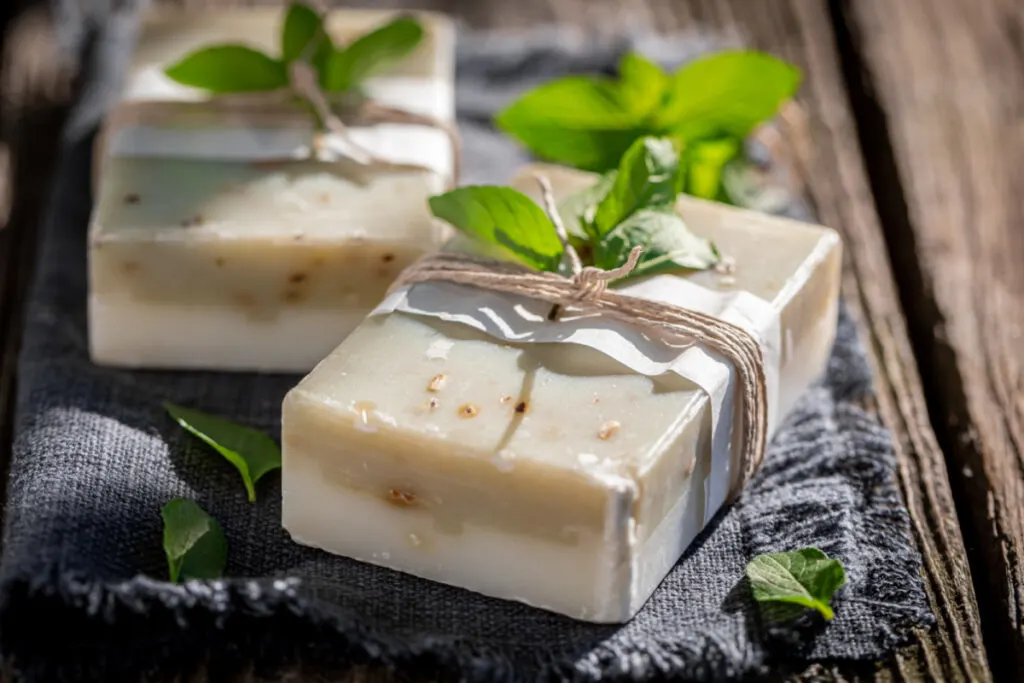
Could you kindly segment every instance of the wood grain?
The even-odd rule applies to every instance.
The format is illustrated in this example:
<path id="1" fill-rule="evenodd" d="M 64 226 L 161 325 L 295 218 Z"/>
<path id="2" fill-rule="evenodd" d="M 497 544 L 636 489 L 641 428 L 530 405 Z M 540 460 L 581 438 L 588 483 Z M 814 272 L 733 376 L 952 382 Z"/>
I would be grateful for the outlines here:
<path id="1" fill-rule="evenodd" d="M 805 139 L 793 139 L 803 164 L 805 180 L 821 221 L 842 232 L 845 247 L 844 294 L 858 320 L 876 374 L 877 412 L 893 434 L 899 461 L 899 484 L 911 516 L 915 540 L 922 555 L 929 599 L 939 623 L 933 632 L 925 633 L 872 674 L 879 680 L 985 681 L 991 679 L 967 560 L 943 456 L 931 427 L 922 385 L 909 339 L 880 221 L 876 209 L 856 133 L 857 126 L 848 101 L 833 21 L 844 19 L 829 12 L 826 3 L 801 0 L 722 0 L 677 2 L 652 0 L 648 5 L 656 26 L 665 31 L 693 29 L 700 26 L 738 37 L 746 43 L 777 54 L 801 66 L 806 77 L 799 96 L 809 127 Z M 848 666 L 815 666 L 803 675 L 809 680 L 863 678 L 857 668 Z"/>
<path id="2" fill-rule="evenodd" d="M 860 57 L 870 99 L 865 106 L 878 114 L 867 134 L 878 138 L 875 156 L 869 160 L 889 186 L 880 208 L 890 229 L 889 242 L 900 271 L 900 283 L 918 357 L 925 375 L 931 412 L 948 459 L 981 604 L 983 625 L 995 670 L 1007 673 L 1024 671 L 1024 353 L 1024 165 L 1024 5 L 1018 0 L 983 0 L 967 3 L 950 0 L 855 0 L 846 8 L 855 50 Z"/>
<path id="3" fill-rule="evenodd" d="M 893 431 L 899 459 L 899 482 L 911 516 L 915 541 L 922 552 L 928 595 L 940 624 L 890 660 L 879 664 L 817 664 L 798 676 L 799 680 L 990 680 L 975 599 L 942 454 L 932 430 L 887 251 L 887 246 L 862 158 L 843 73 L 846 33 L 841 25 L 837 34 L 826 0 L 545 0 L 466 2 L 455 0 L 412 0 L 399 5 L 450 12 L 469 26 L 514 28 L 555 21 L 578 26 L 594 34 L 630 31 L 690 31 L 707 27 L 788 58 L 803 67 L 807 78 L 799 98 L 810 124 L 805 134 L 794 137 L 812 198 L 823 221 L 841 231 L 845 242 L 844 294 L 857 317 L 876 372 L 877 405 L 870 406 Z M 179 0 L 170 4 L 192 5 L 233 4 L 227 0 Z M 381 5 L 370 0 L 335 5 Z M 13 295 L 0 291 L 0 306 Z M 0 244 L 0 259 L 9 257 Z M 4 387 L 0 381 L 0 406 Z"/>

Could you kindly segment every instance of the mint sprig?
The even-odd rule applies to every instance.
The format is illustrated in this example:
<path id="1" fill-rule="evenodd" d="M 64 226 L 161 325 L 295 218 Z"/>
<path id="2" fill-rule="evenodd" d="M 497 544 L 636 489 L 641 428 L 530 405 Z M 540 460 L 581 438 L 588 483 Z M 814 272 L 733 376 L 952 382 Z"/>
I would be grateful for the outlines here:
<path id="1" fill-rule="evenodd" d="M 674 208 L 679 187 L 680 155 L 672 140 L 651 137 L 638 139 L 625 153 L 618 168 L 597 180 L 592 186 L 562 202 L 558 212 L 566 226 L 570 242 L 585 264 L 608 270 L 624 265 L 634 247 L 643 247 L 639 263 L 630 276 L 709 268 L 721 259 L 712 242 L 692 234 Z M 551 219 L 527 196 L 507 187 L 477 186 L 458 189 L 430 198 L 430 208 L 434 215 L 483 243 L 498 247 L 510 258 L 538 270 L 558 273 L 563 267 L 563 248 Z"/>
<path id="2" fill-rule="evenodd" d="M 469 186 L 456 189 L 444 194 L 431 197 L 428 202 L 433 215 L 481 241 L 501 247 L 518 260 L 535 269 L 545 271 L 556 271 L 562 258 L 563 247 L 551 222 L 542 209 L 527 196 L 511 188 L 492 186 Z"/>
<path id="3" fill-rule="evenodd" d="M 328 93 L 357 91 L 367 78 L 386 66 L 407 57 L 422 40 L 424 29 L 414 17 L 400 16 L 353 41 L 349 46 L 336 46 L 326 31 L 321 14 L 305 3 L 295 2 L 289 5 L 282 27 L 280 55 L 276 57 L 243 45 L 217 45 L 201 48 L 165 69 L 165 74 L 177 83 L 219 94 L 271 91 L 288 85 L 288 64 L 298 59 L 307 59 L 317 72 L 319 84 Z"/>
<path id="4" fill-rule="evenodd" d="M 227 543 L 222 529 L 218 522 L 193 501 L 182 498 L 175 498 L 166 504 L 161 512 L 164 526 L 163 545 L 168 564 L 169 581 L 174 582 L 190 579 L 212 579 L 221 577 L 226 564 Z"/>
<path id="5" fill-rule="evenodd" d="M 764 554 L 756 557 L 746 566 L 745 573 L 750 582 L 754 598 L 761 602 L 796 605 L 816 610 L 827 620 L 831 620 L 834 615 L 830 602 L 835 592 L 845 584 L 846 576 L 842 563 L 838 560 L 830 558 L 821 550 L 814 548 L 805 548 L 790 552 Z"/>
<path id="6" fill-rule="evenodd" d="M 196 410 L 165 402 L 164 407 L 181 427 L 207 444 L 227 460 L 239 471 L 246 489 L 249 502 L 256 502 L 255 485 L 264 475 L 281 467 L 281 452 L 276 442 L 263 432 Z"/>
<path id="7" fill-rule="evenodd" d="M 723 166 L 742 155 L 744 139 L 760 124 L 771 119 L 785 101 L 793 97 L 802 79 L 798 68 L 762 52 L 730 50 L 700 58 L 670 73 L 634 52 L 624 56 L 620 62 L 618 79 L 599 76 L 572 76 L 552 81 L 524 94 L 496 116 L 495 123 L 540 158 L 603 174 L 616 168 L 622 156 L 637 139 L 647 136 L 669 137 L 682 152 L 681 163 L 686 169 L 681 178 L 682 190 L 697 196 L 726 202 L 730 198 L 719 189 Z M 702 148 L 711 142 L 713 150 Z"/>

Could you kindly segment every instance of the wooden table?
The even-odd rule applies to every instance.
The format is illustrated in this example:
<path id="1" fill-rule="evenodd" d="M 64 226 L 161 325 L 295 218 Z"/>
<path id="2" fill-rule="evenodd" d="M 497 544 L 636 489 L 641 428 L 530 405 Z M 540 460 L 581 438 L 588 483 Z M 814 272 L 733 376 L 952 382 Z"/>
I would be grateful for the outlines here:
<path id="1" fill-rule="evenodd" d="M 799 98 L 808 119 L 807 139 L 796 147 L 812 200 L 822 221 L 843 233 L 846 250 L 844 294 L 853 309 L 876 372 L 877 405 L 870 406 L 893 432 L 898 454 L 901 491 L 909 509 L 937 627 L 885 661 L 868 665 L 819 664 L 799 676 L 807 680 L 1024 680 L 1024 264 L 1024 1 L 1012 0 L 420 0 L 381 3 L 365 0 L 347 5 L 393 4 L 451 12 L 473 27 L 516 27 L 548 22 L 574 23 L 593 32 L 719 30 L 799 64 L 806 76 Z M 58 130 L 71 95 L 75 69 L 58 58 L 46 13 L 9 0 L 4 5 L 0 129 L 0 175 L 6 176 L 0 210 L 0 318 L 0 464 L 9 458 L 14 368 L 24 296 Z M 228 0 L 184 0 L 187 6 Z"/>

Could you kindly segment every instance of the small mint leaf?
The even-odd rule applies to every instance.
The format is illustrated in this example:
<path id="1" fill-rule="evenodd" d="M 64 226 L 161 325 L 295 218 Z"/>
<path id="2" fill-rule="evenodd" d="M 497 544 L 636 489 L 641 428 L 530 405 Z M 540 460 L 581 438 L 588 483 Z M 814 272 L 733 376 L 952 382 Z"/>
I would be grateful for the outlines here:
<path id="1" fill-rule="evenodd" d="M 619 267 L 626 263 L 633 248 L 637 246 L 643 247 L 639 262 L 629 277 L 636 277 L 661 273 L 677 272 L 682 269 L 702 270 L 715 265 L 721 258 L 713 243 L 690 232 L 685 222 L 675 211 L 671 204 L 659 207 L 645 208 L 634 213 L 607 233 L 597 242 L 594 255 L 595 265 L 606 270 Z"/>
<path id="2" fill-rule="evenodd" d="M 743 150 L 743 142 L 738 138 L 725 137 L 716 139 L 698 141 L 687 146 L 684 156 L 685 172 L 685 192 L 693 196 L 710 200 L 729 201 L 722 186 L 723 173 L 726 166 L 741 155 Z"/>
<path id="3" fill-rule="evenodd" d="M 793 65 L 767 54 L 753 51 L 725 51 L 695 60 L 679 69 L 672 77 L 665 105 L 654 117 L 655 127 L 688 140 L 725 135 L 742 140 L 759 124 L 772 118 L 784 102 L 794 96 L 801 79 L 800 71 Z"/>
<path id="4" fill-rule="evenodd" d="M 255 501 L 255 484 L 265 473 L 281 468 L 281 452 L 275 441 L 262 432 L 206 413 L 165 402 L 164 407 L 180 426 L 209 445 L 235 466 L 241 475 L 250 503 Z"/>
<path id="5" fill-rule="evenodd" d="M 582 76 L 572 76 L 549 82 L 527 93 L 500 112 L 494 122 L 504 131 L 517 139 L 538 157 L 586 170 L 605 172 L 616 168 L 621 157 L 635 140 L 643 134 L 640 118 L 621 102 L 618 84 L 613 80 Z"/>
<path id="6" fill-rule="evenodd" d="M 530 267 L 544 271 L 556 272 L 562 259 L 563 248 L 553 225 L 542 209 L 527 196 L 511 188 L 494 186 L 467 186 L 429 198 L 429 205 L 434 216 L 448 222 L 456 228 L 487 243 L 499 245 Z"/>
<path id="7" fill-rule="evenodd" d="M 220 94 L 265 91 L 286 87 L 288 80 L 284 64 L 259 51 L 240 45 L 222 45 L 204 48 L 190 54 L 177 63 L 165 69 L 165 74 L 178 83 Z"/>
<path id="8" fill-rule="evenodd" d="M 614 185 L 618 171 L 613 170 L 604 174 L 591 186 L 570 195 L 561 200 L 558 205 L 559 214 L 570 237 L 582 241 L 589 241 L 593 237 L 590 233 L 598 204 L 608 195 Z"/>
<path id="9" fill-rule="evenodd" d="M 334 51 L 333 41 L 324 29 L 321 15 L 313 7 L 301 2 L 293 2 L 289 7 L 283 24 L 281 45 L 282 59 L 286 64 L 300 58 L 307 59 L 315 68 L 320 75 L 321 85 L 323 85 L 327 63 Z"/>
<path id="10" fill-rule="evenodd" d="M 834 617 L 830 603 L 834 594 L 847 580 L 841 561 L 829 558 L 824 552 L 815 548 L 804 548 L 792 552 L 764 554 L 756 557 L 746 566 L 745 573 L 750 582 L 755 600 L 763 602 L 780 602 L 804 606 L 818 611 L 829 621 Z"/>
<path id="11" fill-rule="evenodd" d="M 409 55 L 420 43 L 425 32 L 419 21 L 411 17 L 400 17 L 358 38 L 345 48 L 335 50 L 327 63 L 323 86 L 330 92 L 342 92 L 357 88 L 370 76 L 381 69 Z"/>
<path id="12" fill-rule="evenodd" d="M 623 56 L 618 67 L 620 78 L 620 100 L 625 107 L 640 116 L 646 117 L 654 112 L 662 105 L 670 84 L 670 76 L 658 65 L 635 52 L 630 52 Z"/>
<path id="13" fill-rule="evenodd" d="M 593 235 L 599 239 L 640 209 L 673 203 L 676 195 L 677 178 L 679 171 L 679 155 L 671 140 L 663 138 L 646 137 L 638 140 L 629 148 L 622 158 L 612 188 L 597 206 L 593 222 Z"/>
<path id="14" fill-rule="evenodd" d="M 163 536 L 163 546 L 168 562 L 169 580 L 175 583 L 180 580 L 195 579 L 215 579 L 222 575 L 226 563 L 227 543 L 219 523 L 209 515 L 194 501 L 177 497 L 166 504 L 161 512 L 164 525 Z"/>

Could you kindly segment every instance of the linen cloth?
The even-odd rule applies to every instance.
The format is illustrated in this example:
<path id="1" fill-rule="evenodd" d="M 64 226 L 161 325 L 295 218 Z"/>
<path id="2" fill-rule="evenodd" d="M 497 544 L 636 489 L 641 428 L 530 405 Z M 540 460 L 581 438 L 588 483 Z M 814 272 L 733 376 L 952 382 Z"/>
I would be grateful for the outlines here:
<path id="1" fill-rule="evenodd" d="M 895 479 L 895 456 L 888 432 L 861 407 L 872 391 L 869 368 L 845 309 L 826 377 L 807 392 L 770 444 L 762 469 L 738 503 L 721 513 L 681 560 L 637 617 L 626 625 L 592 625 L 294 545 L 280 526 L 280 488 L 277 474 L 259 483 L 258 502 L 249 504 L 235 470 L 172 422 L 160 406 L 163 399 L 221 414 L 279 436 L 280 399 L 299 378 L 288 375 L 124 371 L 96 367 L 87 359 L 85 234 L 90 210 L 90 137 L 115 91 L 133 39 L 134 12 L 125 9 L 90 24 L 80 16 L 65 35 L 85 50 L 85 85 L 68 125 L 30 299 L 20 361 L 15 438 L 0 573 L 0 655 L 28 680 L 165 680 L 203 668 L 212 682 L 251 673 L 261 676 L 300 666 L 307 672 L 341 673 L 358 664 L 383 664 L 400 674 L 471 680 L 635 680 L 669 676 L 702 681 L 738 679 L 801 667 L 813 659 L 878 659 L 932 620 Z M 497 134 L 488 123 L 492 113 L 512 96 L 541 80 L 572 72 L 611 71 L 620 52 L 635 47 L 671 67 L 718 41 L 700 35 L 676 40 L 643 38 L 599 45 L 553 29 L 509 38 L 461 33 L 458 63 L 458 109 L 465 141 L 465 183 L 502 182 L 526 158 L 513 142 Z M 812 616 L 781 625 L 763 617 L 743 578 L 743 567 L 754 555 L 812 545 L 843 561 L 849 583 L 834 599 L 836 618 L 828 624 Z M 161 506 L 174 496 L 192 497 L 221 522 L 230 544 L 226 580 L 170 585 L 161 544 Z M 806 208 L 793 201 L 786 211 L 806 217 Z"/>

